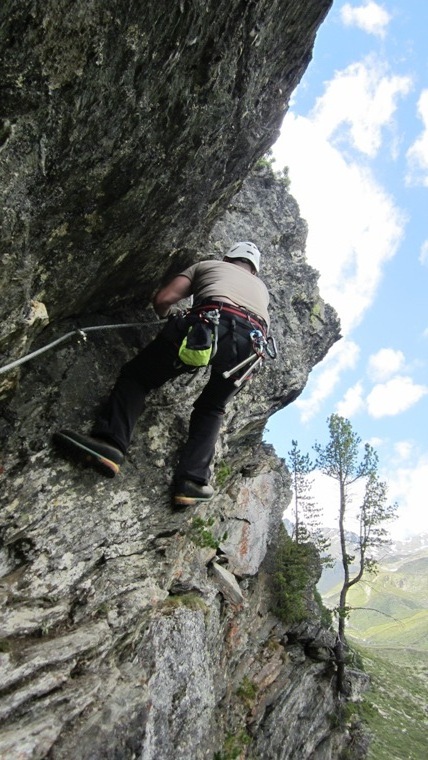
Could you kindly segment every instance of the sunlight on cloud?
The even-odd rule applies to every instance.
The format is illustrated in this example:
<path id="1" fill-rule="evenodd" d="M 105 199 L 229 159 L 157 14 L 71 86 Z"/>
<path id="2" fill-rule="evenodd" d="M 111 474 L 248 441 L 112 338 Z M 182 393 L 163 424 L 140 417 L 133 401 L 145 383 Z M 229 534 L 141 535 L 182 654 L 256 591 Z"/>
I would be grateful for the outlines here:
<path id="1" fill-rule="evenodd" d="M 385 444 L 385 440 L 379 437 L 374 436 L 367 441 L 368 444 L 377 450 Z"/>
<path id="2" fill-rule="evenodd" d="M 394 444 L 394 451 L 397 455 L 399 459 L 404 461 L 410 459 L 414 449 L 414 444 L 410 441 L 403 440 L 405 441 L 399 441 Z"/>
<path id="3" fill-rule="evenodd" d="M 348 389 L 344 396 L 343 400 L 338 403 L 336 407 L 336 411 L 339 415 L 348 419 L 364 409 L 365 405 L 363 397 L 363 387 L 361 382 L 357 382 L 354 386 Z"/>
<path id="4" fill-rule="evenodd" d="M 307 422 L 318 413 L 325 399 L 330 396 L 339 381 L 342 372 L 347 369 L 353 369 L 358 361 L 360 350 L 355 342 L 343 340 L 335 345 L 330 351 L 323 363 L 323 369 L 315 376 L 311 386 L 311 396 L 307 399 L 299 398 L 294 403 L 301 411 L 301 416 L 302 422 Z"/>
<path id="5" fill-rule="evenodd" d="M 407 155 L 409 166 L 409 171 L 406 179 L 409 184 L 421 184 L 428 187 L 428 89 L 424 89 L 421 94 L 418 103 L 418 111 L 424 125 L 424 129 L 420 136 L 408 150 Z"/>
<path id="6" fill-rule="evenodd" d="M 375 157 L 382 145 L 382 129 L 392 123 L 392 119 L 397 107 L 397 99 L 410 91 L 411 81 L 409 77 L 389 75 L 386 65 L 372 55 L 364 61 L 352 64 L 345 69 L 336 73 L 335 77 L 328 83 L 324 95 L 318 99 L 310 116 L 326 139 L 335 140 L 340 145 L 346 137 L 353 147 L 369 157 Z"/>
<path id="7" fill-rule="evenodd" d="M 356 26 L 366 32 L 377 36 L 384 37 L 386 32 L 386 28 L 391 18 L 387 11 L 381 6 L 372 0 L 368 0 L 365 4 L 358 6 L 353 6 L 347 2 L 341 9 L 341 17 L 344 24 L 348 26 Z"/>
<path id="8" fill-rule="evenodd" d="M 399 97 L 409 93 L 411 78 L 391 76 L 384 64 L 372 57 L 336 73 L 308 116 L 298 116 L 289 111 L 284 120 L 281 135 L 272 152 L 278 169 L 288 166 L 292 193 L 299 205 L 301 213 L 308 223 L 306 254 L 309 263 L 320 272 L 319 287 L 323 299 L 335 308 L 341 320 L 341 331 L 346 338 L 362 320 L 375 299 L 386 262 L 394 256 L 403 237 L 406 220 L 388 193 L 376 180 L 370 168 L 349 157 L 349 145 L 369 158 L 379 152 L 385 128 L 391 126 Z M 342 372 L 356 364 L 359 348 L 349 340 L 336 345 L 323 362 L 322 369 L 311 376 L 308 398 L 300 398 L 295 404 L 301 409 L 303 423 L 312 418 L 337 386 Z M 363 407 L 362 388 L 355 387 L 348 391 L 339 408 L 354 413 Z"/>
<path id="9" fill-rule="evenodd" d="M 368 373 L 370 378 L 376 382 L 381 382 L 388 379 L 391 375 L 395 374 L 403 368 L 405 360 L 404 354 L 400 350 L 396 350 L 388 348 L 384 348 L 379 350 L 376 354 L 372 354 L 369 358 L 368 363 Z"/>
<path id="10" fill-rule="evenodd" d="M 404 538 L 413 534 L 428 531 L 428 511 L 420 508 L 426 501 L 426 494 L 428 479 L 428 456 L 425 455 L 411 467 L 403 467 L 393 470 L 387 475 L 388 491 L 391 501 L 397 501 L 399 505 L 398 520 L 393 529 L 393 535 Z"/>
<path id="11" fill-rule="evenodd" d="M 424 265 L 428 266 L 428 240 L 427 240 L 422 244 L 419 258 L 419 262 L 423 265 Z"/>
<path id="12" fill-rule="evenodd" d="M 337 481 L 316 469 L 311 476 L 313 482 L 312 493 L 316 495 L 316 502 L 322 511 L 322 521 L 323 527 L 338 528 L 340 496 L 339 485 Z M 345 530 L 357 532 L 359 529 L 359 524 L 356 518 L 358 514 L 359 506 L 363 498 L 365 485 L 363 481 L 356 483 L 348 491 L 349 498 L 345 518 Z M 291 520 L 293 520 L 293 516 L 290 510 L 284 514 Z"/>
<path id="13" fill-rule="evenodd" d="M 373 302 L 385 263 L 394 256 L 404 231 L 404 219 L 392 200 L 376 182 L 371 172 L 355 163 L 348 163 L 338 149 L 332 146 L 321 132 L 317 121 L 289 113 L 285 119 L 281 137 L 274 147 L 273 154 L 279 167 L 288 166 L 290 170 L 291 189 L 309 226 L 306 253 L 309 263 L 320 272 L 320 290 L 323 298 L 336 309 L 341 320 L 343 335 L 347 334 L 361 322 L 365 311 Z"/>
<path id="14" fill-rule="evenodd" d="M 410 442 L 404 441 L 396 445 L 397 453 L 401 453 L 401 463 L 392 467 L 382 468 L 379 471 L 380 478 L 386 482 L 388 504 L 398 503 L 397 518 L 386 526 L 392 538 L 396 539 L 403 538 L 422 532 L 428 531 L 428 510 L 421 510 L 421 506 L 426 500 L 426 485 L 428 481 L 428 455 L 423 455 L 411 465 L 403 462 L 413 453 Z M 316 496 L 316 502 L 321 507 L 323 516 L 322 521 L 325 527 L 337 528 L 339 512 L 339 489 L 338 482 L 315 469 L 311 476 L 313 481 L 312 491 Z M 356 518 L 364 493 L 364 481 L 358 481 L 349 492 L 350 500 L 346 512 L 346 529 L 351 531 L 358 532 L 358 523 Z M 292 511 L 290 506 L 284 515 L 293 521 Z M 370 443 L 376 447 L 376 442 L 374 438 Z"/>
<path id="15" fill-rule="evenodd" d="M 400 376 L 392 379 L 385 383 L 374 386 L 367 398 L 367 405 L 368 413 L 374 418 L 379 418 L 385 416 L 393 416 L 405 411 L 414 405 L 424 396 L 428 393 L 428 387 L 417 384 L 408 376 Z"/>
<path id="16" fill-rule="evenodd" d="M 412 466 L 403 466 L 389 470 L 380 472 L 380 476 L 387 484 L 388 504 L 398 503 L 397 519 L 386 526 L 392 537 L 396 539 L 404 538 L 422 532 L 428 531 L 428 510 L 421 510 L 421 506 L 426 500 L 426 485 L 428 481 L 428 456 L 424 455 Z M 318 469 L 313 472 L 313 492 L 316 496 L 317 503 L 323 510 L 323 526 L 338 528 L 339 498 L 338 482 L 322 474 Z M 356 484 L 351 502 L 348 506 L 346 517 L 346 530 L 358 531 L 358 524 L 355 518 L 363 495 L 364 483 Z M 294 519 L 291 511 L 287 510 L 286 515 L 290 520 Z"/>

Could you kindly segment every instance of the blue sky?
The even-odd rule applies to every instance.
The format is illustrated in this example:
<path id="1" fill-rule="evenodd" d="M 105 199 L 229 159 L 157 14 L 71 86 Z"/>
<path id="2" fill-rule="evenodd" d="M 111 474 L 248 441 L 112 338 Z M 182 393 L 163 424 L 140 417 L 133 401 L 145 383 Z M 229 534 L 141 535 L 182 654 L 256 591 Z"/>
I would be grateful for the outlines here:
<path id="1" fill-rule="evenodd" d="M 265 438 L 274 445 L 280 456 L 285 456 L 296 438 L 302 450 L 310 451 L 315 440 L 327 440 L 326 418 L 334 411 L 350 419 L 357 434 L 374 445 L 380 457 L 380 475 L 388 482 L 390 499 L 399 502 L 399 518 L 391 532 L 397 537 L 428 530 L 428 305 L 428 58 L 427 53 L 428 3 L 421 0 L 356 1 L 335 2 L 317 37 L 312 60 L 292 100 L 273 153 L 277 170 L 289 166 L 291 189 L 309 226 L 306 255 L 310 264 L 320 272 L 320 294 L 335 307 L 341 317 L 343 338 L 313 372 L 302 396 L 294 404 L 271 418 Z M 331 503 L 330 487 L 319 478 L 316 486 L 322 502 Z"/>

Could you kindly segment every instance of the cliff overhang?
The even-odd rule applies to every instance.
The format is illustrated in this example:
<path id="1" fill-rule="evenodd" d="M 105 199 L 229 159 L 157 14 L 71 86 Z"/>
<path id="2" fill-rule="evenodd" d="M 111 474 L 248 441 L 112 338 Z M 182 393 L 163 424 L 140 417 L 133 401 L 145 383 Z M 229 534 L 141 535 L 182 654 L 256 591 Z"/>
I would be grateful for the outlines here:
<path id="1" fill-rule="evenodd" d="M 286 470 L 261 437 L 268 417 L 300 395 L 310 371 L 339 336 L 338 318 L 319 296 L 316 273 L 305 262 L 306 226 L 284 180 L 256 163 L 274 141 L 292 92 L 308 64 L 316 31 L 332 3 L 328 0 L 139 2 L 4 1 L 0 12 L 2 59 L 0 158 L 3 181 L 1 298 L 3 364 L 77 327 L 120 321 L 145 322 L 146 328 L 96 333 L 84 344 L 72 340 L 1 378 L 5 399 L 0 420 L 2 463 L 0 658 L 1 717 L 0 752 L 9 758 L 196 758 L 238 756 L 273 758 L 330 757 L 349 741 L 343 731 L 332 731 L 329 715 L 336 708 L 330 660 L 324 655 L 332 643 L 312 607 L 313 626 L 293 630 L 270 613 L 269 582 L 275 538 L 289 496 Z M 216 457 L 216 497 L 210 505 L 182 513 L 170 509 L 170 481 L 193 401 L 205 377 L 177 381 L 153 394 L 139 424 L 121 476 L 109 482 L 56 456 L 48 442 L 57 426 L 86 427 L 122 363 L 158 331 L 149 299 L 160 280 L 206 254 L 220 257 L 232 240 L 253 238 L 263 252 L 263 275 L 271 294 L 272 326 L 280 354 L 244 388 L 227 413 Z"/>

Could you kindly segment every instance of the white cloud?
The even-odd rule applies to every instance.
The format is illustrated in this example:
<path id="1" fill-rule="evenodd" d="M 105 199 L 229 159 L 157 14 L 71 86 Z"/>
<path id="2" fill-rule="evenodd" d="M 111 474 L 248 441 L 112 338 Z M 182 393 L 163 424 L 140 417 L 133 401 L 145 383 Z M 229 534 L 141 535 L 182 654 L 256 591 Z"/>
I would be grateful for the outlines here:
<path id="1" fill-rule="evenodd" d="M 332 144 L 339 126 L 348 125 L 349 138 L 353 146 L 370 156 L 379 149 L 383 127 L 391 122 L 398 96 L 408 91 L 410 79 L 388 76 L 383 66 L 371 59 L 337 73 L 308 117 L 296 116 L 290 111 L 285 118 L 280 138 L 272 150 L 279 168 L 289 166 L 292 193 L 299 203 L 302 215 L 308 222 L 309 228 L 306 249 L 307 260 L 320 272 L 320 289 L 322 297 L 336 309 L 341 321 L 342 332 L 345 337 L 363 320 L 366 311 L 374 301 L 386 262 L 394 256 L 403 235 L 405 220 L 391 198 L 377 182 L 369 169 L 348 159 L 338 143 Z M 334 390 L 344 370 L 350 368 L 348 351 L 353 342 L 341 342 L 323 362 L 323 371 L 310 380 L 310 397 L 298 400 L 303 421 L 311 419 Z M 347 406 L 361 403 L 355 395 L 345 399 Z M 351 360 L 356 361 L 357 351 Z"/>
<path id="2" fill-rule="evenodd" d="M 393 527 L 393 533 L 396 538 L 405 538 L 413 534 L 428 531 L 428 511 L 426 507 L 426 495 L 428 479 L 428 455 L 424 454 L 413 466 L 395 468 L 386 477 L 390 501 L 397 501 L 399 506 L 397 523 Z"/>
<path id="3" fill-rule="evenodd" d="M 286 116 L 281 137 L 274 148 L 274 156 L 281 167 L 286 165 L 290 167 L 291 192 L 299 203 L 302 215 L 308 222 L 309 228 L 306 250 L 308 260 L 320 273 L 320 290 L 324 299 L 335 307 L 341 320 L 344 336 L 362 321 L 365 312 L 373 302 L 385 263 L 394 256 L 404 231 L 404 219 L 392 200 L 376 182 L 371 172 L 355 163 L 348 163 L 338 149 L 333 147 L 319 129 L 318 122 L 306 117 L 295 116 L 291 113 Z"/>
<path id="4" fill-rule="evenodd" d="M 341 321 L 342 334 L 347 338 L 362 320 L 375 299 L 386 264 L 395 254 L 403 236 L 406 220 L 392 198 L 376 180 L 366 161 L 380 151 L 386 128 L 392 127 L 399 97 L 408 93 L 411 86 L 410 78 L 394 76 L 378 59 L 371 57 L 336 73 L 308 116 L 295 115 L 291 110 L 286 115 L 280 137 L 272 151 L 278 168 L 289 167 L 292 194 L 299 204 L 301 213 L 308 223 L 306 254 L 309 263 L 320 272 L 319 286 L 322 297 L 336 309 Z M 330 351 L 320 370 L 313 373 L 306 393 L 296 403 L 305 422 L 314 417 L 334 391 L 343 372 L 356 365 L 359 349 L 351 340 L 343 340 Z M 356 386 L 345 395 L 338 408 L 344 416 L 350 416 L 363 408 L 363 389 Z M 355 159 L 355 150 L 361 155 Z"/>
<path id="5" fill-rule="evenodd" d="M 399 441 L 394 444 L 394 451 L 397 455 L 399 459 L 404 461 L 410 459 L 414 449 L 414 445 L 412 441 L 403 440 L 405 441 Z"/>
<path id="6" fill-rule="evenodd" d="M 319 470 L 316 469 L 311 475 L 312 483 L 312 492 L 317 504 L 322 509 L 322 523 L 324 527 L 338 528 L 339 516 L 340 494 L 338 481 L 324 474 Z M 357 518 L 364 493 L 365 485 L 364 479 L 353 484 L 352 491 L 349 488 L 348 493 L 349 500 L 347 504 L 345 519 L 345 526 L 347 530 L 357 532 L 359 529 L 359 523 Z M 286 517 L 293 521 L 293 517 L 290 508 L 285 512 Z"/>
<path id="7" fill-rule="evenodd" d="M 425 240 L 421 247 L 419 258 L 419 262 L 423 265 L 428 266 L 428 240 Z"/>
<path id="8" fill-rule="evenodd" d="M 346 157 L 346 140 L 355 148 L 369 156 L 374 155 L 381 145 L 383 128 L 392 122 L 398 96 L 406 93 L 410 87 L 409 78 L 389 76 L 383 64 L 372 58 L 352 65 L 340 72 L 327 84 L 324 94 L 307 117 L 297 116 L 290 111 L 285 118 L 280 137 L 272 151 L 279 168 L 286 166 L 290 169 L 291 191 L 309 225 L 306 253 L 309 261 L 320 273 L 320 289 L 323 297 L 337 309 L 342 323 L 342 331 L 345 335 L 363 320 L 364 313 L 373 301 L 386 262 L 394 256 L 403 234 L 405 221 L 392 199 L 376 181 L 371 170 Z"/>
<path id="9" fill-rule="evenodd" d="M 341 9 L 341 17 L 344 24 L 348 26 L 356 26 L 366 32 L 381 37 L 385 37 L 386 28 L 391 18 L 387 11 L 380 5 L 372 0 L 367 0 L 363 5 L 353 6 L 347 2 Z"/>
<path id="10" fill-rule="evenodd" d="M 336 73 L 333 79 L 327 84 L 325 92 L 322 97 L 318 99 L 311 115 L 324 137 L 341 143 L 347 140 L 351 146 L 369 157 L 375 157 L 382 145 L 382 128 L 392 125 L 392 120 L 397 107 L 397 99 L 410 91 L 411 81 L 409 77 L 389 75 L 386 65 L 374 56 L 370 56 L 365 61 L 353 63 L 345 69 Z"/>
<path id="11" fill-rule="evenodd" d="M 378 449 L 385 444 L 385 440 L 379 437 L 374 436 L 366 442 L 376 450 Z"/>
<path id="12" fill-rule="evenodd" d="M 428 387 L 414 383 L 411 377 L 405 376 L 399 376 L 390 380 L 385 383 L 374 386 L 367 398 L 367 407 L 369 415 L 375 418 L 379 418 L 385 416 L 394 416 L 405 411 L 415 404 L 424 396 L 428 393 Z"/>
<path id="13" fill-rule="evenodd" d="M 301 410 L 301 416 L 302 422 L 307 422 L 318 413 L 323 403 L 333 392 L 340 378 L 342 372 L 347 369 L 353 369 L 357 362 L 360 350 L 356 343 L 350 341 L 342 340 L 333 347 L 323 362 L 322 369 L 319 373 L 315 375 L 313 381 L 310 385 L 310 394 L 308 398 L 300 398 L 295 401 L 295 405 Z"/>
<path id="14" fill-rule="evenodd" d="M 428 187 L 428 89 L 424 89 L 421 94 L 418 101 L 418 112 L 424 126 L 422 133 L 409 149 L 407 155 L 409 170 L 406 178 L 408 183 L 413 184 L 421 184 Z"/>
<path id="15" fill-rule="evenodd" d="M 387 483 L 387 504 L 398 503 L 397 519 L 384 525 L 393 538 L 400 540 L 419 533 L 428 532 L 428 511 L 425 506 L 426 502 L 426 485 L 428 481 L 428 455 L 424 455 L 411 466 L 403 465 L 387 471 L 380 472 L 380 477 Z M 323 524 L 327 527 L 337 528 L 338 524 L 339 498 L 338 482 L 322 474 L 318 469 L 313 472 L 313 492 L 318 505 L 323 509 Z M 354 499 L 348 506 L 346 518 L 347 529 L 355 531 L 359 529 L 355 519 L 364 486 L 362 481 L 355 490 Z M 285 513 L 292 521 L 293 517 L 290 509 Z"/>
<path id="16" fill-rule="evenodd" d="M 366 407 L 363 397 L 363 386 L 361 382 L 357 382 L 354 386 L 348 389 L 344 396 L 343 400 L 339 402 L 336 407 L 336 412 L 343 417 L 349 419 Z"/>
<path id="17" fill-rule="evenodd" d="M 405 359 L 404 355 L 401 351 L 388 348 L 382 348 L 377 353 L 370 356 L 368 362 L 368 373 L 371 379 L 376 382 L 382 382 L 398 372 L 403 368 Z"/>
<path id="18" fill-rule="evenodd" d="M 396 502 L 398 507 L 396 520 L 384 524 L 393 539 L 404 539 L 412 535 L 428 531 L 428 511 L 426 507 L 426 491 L 428 479 L 428 455 L 424 454 L 411 465 L 402 463 L 400 467 L 394 466 L 391 470 L 379 471 L 381 479 L 387 483 L 387 503 L 392 504 Z M 337 528 L 338 524 L 339 498 L 338 482 L 322 474 L 319 470 L 315 470 L 312 476 L 313 480 L 313 492 L 318 505 L 323 509 L 323 524 L 327 527 Z M 346 526 L 348 530 L 358 531 L 356 517 L 364 488 L 364 481 L 355 484 L 353 498 L 347 507 L 346 520 Z M 287 516 L 292 520 L 292 514 L 288 512 Z"/>

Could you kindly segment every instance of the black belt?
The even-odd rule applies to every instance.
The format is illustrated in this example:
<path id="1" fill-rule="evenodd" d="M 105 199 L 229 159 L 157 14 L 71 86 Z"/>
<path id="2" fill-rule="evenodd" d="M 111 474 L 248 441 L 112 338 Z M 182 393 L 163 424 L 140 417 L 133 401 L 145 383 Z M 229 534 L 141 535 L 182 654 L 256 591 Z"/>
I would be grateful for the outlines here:
<path id="1" fill-rule="evenodd" d="M 219 309 L 220 313 L 225 313 L 237 317 L 250 326 L 259 329 L 266 337 L 267 331 L 267 325 L 262 318 L 246 309 L 227 303 L 214 301 L 210 300 L 192 307 L 191 311 L 198 312 L 196 311 L 215 309 Z"/>

